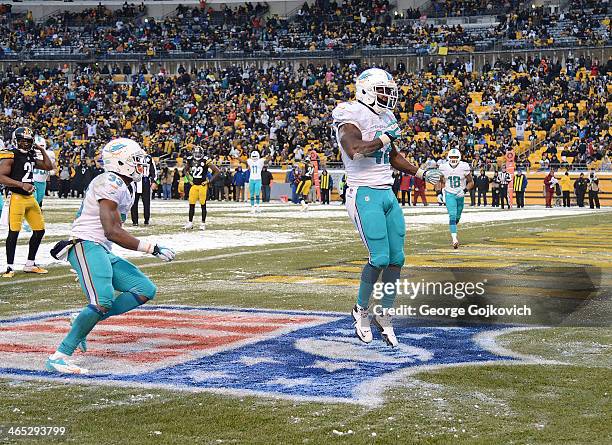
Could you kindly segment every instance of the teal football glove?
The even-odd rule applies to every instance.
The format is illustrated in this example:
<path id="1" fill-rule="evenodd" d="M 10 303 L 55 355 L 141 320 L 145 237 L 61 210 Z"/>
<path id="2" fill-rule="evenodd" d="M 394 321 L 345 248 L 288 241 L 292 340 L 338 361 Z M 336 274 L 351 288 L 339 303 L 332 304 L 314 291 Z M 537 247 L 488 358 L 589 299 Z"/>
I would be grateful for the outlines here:
<path id="1" fill-rule="evenodd" d="M 154 249 L 152 254 L 163 261 L 168 262 L 173 261 L 175 258 L 176 254 L 172 249 L 165 247 L 157 245 L 155 245 Z"/>
<path id="2" fill-rule="evenodd" d="M 384 133 L 388 136 L 391 141 L 391 142 L 401 137 L 402 131 L 400 127 L 399 126 L 397 121 L 395 121 L 389 125 L 385 130 Z"/>

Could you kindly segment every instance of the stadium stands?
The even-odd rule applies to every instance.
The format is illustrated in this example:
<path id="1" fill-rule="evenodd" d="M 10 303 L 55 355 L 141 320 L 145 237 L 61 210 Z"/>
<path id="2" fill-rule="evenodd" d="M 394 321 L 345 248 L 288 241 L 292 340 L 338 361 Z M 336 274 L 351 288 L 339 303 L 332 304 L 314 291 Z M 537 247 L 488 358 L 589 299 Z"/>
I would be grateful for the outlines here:
<path id="1" fill-rule="evenodd" d="M 420 14 L 418 10 L 398 11 L 386 0 L 371 2 L 360 1 L 331 2 L 325 10 L 305 3 L 293 16 L 287 18 L 270 15 L 266 6 L 252 4 L 219 10 L 183 7 L 179 6 L 173 14 L 157 19 L 147 16 L 145 7 L 125 6 L 122 10 L 112 11 L 103 6 L 78 12 L 58 12 L 36 23 L 29 14 L 15 15 L 6 11 L 0 17 L 2 57 L 20 59 L 47 59 L 54 54 L 76 60 L 86 58 L 126 58 L 125 54 L 143 57 L 195 57 L 200 58 L 253 56 L 258 57 L 305 51 L 319 51 L 336 54 L 357 49 L 374 50 L 380 53 L 437 53 L 439 47 L 449 48 L 451 52 L 467 52 L 497 48 L 509 49 L 605 45 L 610 43 L 610 22 L 606 3 L 573 2 L 565 12 L 554 13 L 542 7 L 532 9 L 529 2 L 482 2 L 475 0 L 456 2 L 433 2 L 434 7 L 443 6 L 442 12 L 447 15 L 474 13 L 491 14 L 494 21 L 470 24 L 435 25 L 431 22 L 413 19 Z"/>

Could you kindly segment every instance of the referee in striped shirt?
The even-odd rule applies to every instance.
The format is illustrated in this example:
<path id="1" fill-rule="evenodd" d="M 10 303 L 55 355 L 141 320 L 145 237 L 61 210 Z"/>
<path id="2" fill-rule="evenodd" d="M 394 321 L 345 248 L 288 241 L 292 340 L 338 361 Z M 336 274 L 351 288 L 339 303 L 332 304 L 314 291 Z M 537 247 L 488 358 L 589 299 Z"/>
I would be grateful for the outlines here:
<path id="1" fill-rule="evenodd" d="M 510 208 L 508 197 L 508 185 L 512 179 L 510 175 L 506 170 L 506 166 L 502 164 L 502 170 L 497 173 L 497 181 L 500 185 L 499 192 L 501 207 L 501 209 L 504 209 L 504 200 L 506 203 L 508 208 Z"/>

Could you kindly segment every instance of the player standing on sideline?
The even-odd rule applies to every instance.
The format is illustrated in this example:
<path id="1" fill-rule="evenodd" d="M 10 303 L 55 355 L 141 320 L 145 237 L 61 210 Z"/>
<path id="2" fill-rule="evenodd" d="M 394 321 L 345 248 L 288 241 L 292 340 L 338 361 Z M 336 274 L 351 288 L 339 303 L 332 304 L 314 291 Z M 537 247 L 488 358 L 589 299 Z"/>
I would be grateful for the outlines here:
<path id="1" fill-rule="evenodd" d="M 309 206 L 308 201 L 308 195 L 312 186 L 312 180 L 314 172 L 314 167 L 310 162 L 310 158 L 305 158 L 304 172 L 300 178 L 300 182 L 298 185 L 296 192 L 301 198 L 300 202 L 302 211 L 307 210 Z"/>
<path id="2" fill-rule="evenodd" d="M 11 149 L 0 152 L 0 183 L 5 185 L 10 192 L 6 203 L 4 211 L 8 217 L 9 230 L 6 242 L 7 270 L 2 276 L 6 278 L 14 277 L 14 260 L 19 233 L 24 219 L 28 222 L 33 232 L 30 239 L 28 258 L 22 271 L 29 273 L 46 274 L 48 271 L 35 265 L 35 257 L 45 232 L 45 225 L 40 206 L 33 195 L 35 191 L 33 174 L 35 167 L 47 171 L 54 169 L 54 165 L 44 148 L 37 146 L 42 159 L 37 159 L 37 154 L 34 148 L 34 132 L 28 127 L 19 127 L 12 133 L 12 145 Z"/>
<path id="3" fill-rule="evenodd" d="M 440 171 L 443 175 L 441 182 L 443 189 L 444 199 L 449 217 L 449 226 L 452 239 L 452 245 L 454 249 L 458 249 L 459 245 L 457 234 L 457 226 L 460 220 L 464 205 L 464 194 L 474 187 L 474 181 L 471 173 L 471 169 L 468 163 L 461 161 L 461 152 L 457 149 L 452 149 L 448 152 L 447 159 L 448 162 L 439 166 Z"/>
<path id="4" fill-rule="evenodd" d="M 43 200 L 45 196 L 47 184 L 50 175 L 48 170 L 35 168 L 33 174 L 35 190 L 35 198 L 41 208 L 42 208 Z M 55 154 L 52 150 L 46 151 L 47 144 L 45 139 L 42 137 L 37 135 L 34 140 L 35 145 L 41 150 L 45 150 L 54 165 L 55 163 Z M 42 155 L 37 155 L 37 160 L 42 160 Z"/>
<path id="5" fill-rule="evenodd" d="M 190 174 L 192 175 L 193 184 L 190 188 L 188 197 L 189 201 L 189 220 L 183 228 L 187 230 L 193 229 L 193 220 L 195 213 L 195 206 L 198 201 L 200 203 L 202 215 L 202 221 L 200 226 L 201 230 L 205 230 L 205 226 L 207 214 L 207 209 L 206 207 L 209 181 L 208 178 L 208 172 L 209 168 L 213 171 L 213 176 L 210 182 L 217 178 L 220 172 L 219 168 L 215 165 L 211 163 L 205 153 L 204 149 L 200 146 L 195 146 L 193 150 L 193 157 L 189 163 Z"/>
<path id="6" fill-rule="evenodd" d="M 267 158 L 260 158 L 260 153 L 255 149 L 247 160 L 250 174 L 249 177 L 249 187 L 251 208 L 250 213 L 260 212 L 261 174 L 263 167 L 267 162 Z"/>
<path id="7" fill-rule="evenodd" d="M 131 139 L 119 138 L 108 142 L 101 152 L 106 172 L 96 177 L 89 186 L 71 229 L 71 240 L 57 243 L 51 253 L 56 259 L 68 259 L 71 265 L 77 272 L 80 283 L 89 303 L 72 322 L 70 330 L 57 349 L 47 360 L 45 366 L 48 371 L 63 373 L 84 374 L 88 371 L 70 362 L 69 358 L 78 346 L 85 352 L 85 338 L 99 321 L 130 311 L 154 298 L 157 288 L 135 265 L 111 252 L 113 242 L 126 249 L 149 253 L 164 261 L 173 261 L 176 253 L 171 249 L 139 240 L 123 229 L 122 225 L 134 202 L 134 193 L 129 184 L 140 180 L 146 167 L 146 154 L 139 144 Z M 115 297 L 115 291 L 122 292 Z"/>
<path id="8" fill-rule="evenodd" d="M 401 136 L 401 130 L 393 113 L 398 97 L 398 88 L 391 75 L 382 69 L 374 68 L 361 72 L 356 82 L 356 101 L 342 102 L 331 112 L 347 176 L 346 206 L 350 217 L 353 221 L 369 253 L 369 259 L 362 272 L 357 302 L 352 311 L 356 335 L 362 341 L 369 344 L 372 340 L 368 309 L 370 296 L 382 271 L 382 283 L 393 283 L 393 290 L 385 292 L 382 301 L 382 311 L 376 311 L 372 321 L 381 331 L 383 340 L 392 347 L 398 344 L 387 309 L 392 307 L 396 294 L 395 290 L 405 258 L 404 251 L 405 225 L 403 213 L 391 189 L 394 181 L 392 168 L 424 179 L 434 185 L 440 180 L 440 172 L 434 169 L 426 170 L 413 165 L 394 148 L 392 142 Z"/>

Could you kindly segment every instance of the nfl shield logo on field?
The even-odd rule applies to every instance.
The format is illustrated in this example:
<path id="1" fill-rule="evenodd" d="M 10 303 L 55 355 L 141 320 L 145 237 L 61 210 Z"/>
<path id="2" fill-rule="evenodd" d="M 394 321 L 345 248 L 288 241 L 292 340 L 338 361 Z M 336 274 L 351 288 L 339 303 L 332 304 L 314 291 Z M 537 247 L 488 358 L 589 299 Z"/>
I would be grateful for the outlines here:
<path id="1" fill-rule="evenodd" d="M 75 360 L 92 373 L 81 376 L 60 376 L 43 371 L 44 361 L 68 329 L 69 312 L 49 313 L 0 320 L 0 357 L 7 367 L 0 369 L 0 376 L 18 379 L 57 380 L 94 384 L 204 391 L 236 395 L 257 395 L 309 401 L 358 403 L 372 406 L 383 402 L 383 391 L 399 379 L 422 370 L 439 367 L 507 361 L 518 363 L 523 361 L 511 353 L 495 346 L 494 337 L 508 330 L 492 326 L 440 327 L 418 326 L 408 319 L 396 320 L 396 332 L 401 344 L 396 348 L 389 348 L 380 339 L 364 346 L 354 335 L 350 316 L 342 313 L 172 306 L 149 306 L 102 322 L 88 335 L 89 349 L 86 354 L 75 354 Z"/>

